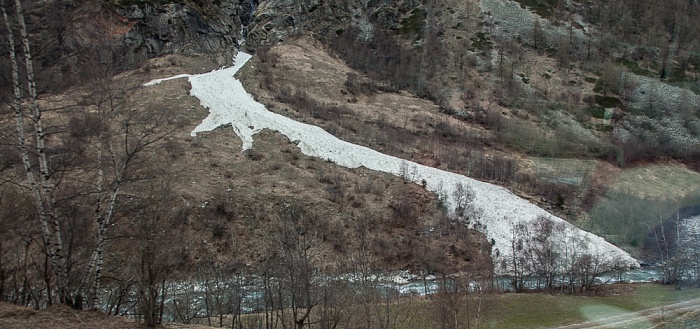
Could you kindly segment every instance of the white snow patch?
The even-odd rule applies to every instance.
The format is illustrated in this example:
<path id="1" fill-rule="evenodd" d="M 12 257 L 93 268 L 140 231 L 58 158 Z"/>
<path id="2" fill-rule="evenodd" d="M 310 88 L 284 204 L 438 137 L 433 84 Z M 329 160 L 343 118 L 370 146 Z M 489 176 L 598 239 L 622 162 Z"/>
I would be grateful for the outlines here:
<path id="1" fill-rule="evenodd" d="M 145 86 L 151 86 L 159 84 L 162 82 L 166 81 L 171 80 L 182 78 L 189 77 L 192 75 L 190 74 L 182 74 L 178 75 L 171 77 L 159 79 L 154 79 L 142 85 Z"/>
<path id="2" fill-rule="evenodd" d="M 254 135 L 263 129 L 269 129 L 283 134 L 297 145 L 305 155 L 317 157 L 348 168 L 365 167 L 372 170 L 400 176 L 419 184 L 424 184 L 427 190 L 437 193 L 443 200 L 448 209 L 453 210 L 457 205 L 453 192 L 457 186 L 470 187 L 475 193 L 474 205 L 482 214 L 476 227 L 485 234 L 488 240 L 494 242 L 493 250 L 494 258 L 507 261 L 512 254 L 510 241 L 513 236 L 515 224 L 523 222 L 530 223 L 541 215 L 550 217 L 554 222 L 564 226 L 566 233 L 559 246 L 573 240 L 588 242 L 583 250 L 598 257 L 611 267 L 615 264 L 635 267 L 639 264 L 627 253 L 593 234 L 583 231 L 514 194 L 502 187 L 478 181 L 464 176 L 415 163 L 381 153 L 366 147 L 355 145 L 339 139 L 319 127 L 301 123 L 269 111 L 246 92 L 240 81 L 234 78 L 235 74 L 252 56 L 239 51 L 234 67 L 190 76 L 191 94 L 200 99 L 202 105 L 210 110 L 210 115 L 190 133 L 194 136 L 199 132 L 210 131 L 224 125 L 230 124 L 243 143 L 243 150 L 251 149 Z"/>

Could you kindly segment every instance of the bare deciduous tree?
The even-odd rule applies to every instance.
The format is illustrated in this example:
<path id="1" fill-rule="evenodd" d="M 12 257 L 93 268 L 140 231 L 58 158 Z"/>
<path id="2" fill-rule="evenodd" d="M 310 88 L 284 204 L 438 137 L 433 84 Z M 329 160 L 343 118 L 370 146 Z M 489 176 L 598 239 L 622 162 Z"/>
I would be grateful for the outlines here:
<path id="1" fill-rule="evenodd" d="M 66 258 L 56 204 L 56 188 L 60 181 L 60 175 L 52 171 L 49 165 L 46 143 L 46 135 L 42 116 L 43 112 L 38 102 L 38 97 L 36 87 L 36 81 L 29 38 L 20 0 L 14 0 L 15 23 L 19 32 L 23 58 L 25 78 L 27 85 L 26 90 L 28 94 L 27 109 L 21 92 L 20 67 L 15 44 L 14 27 L 8 14 L 9 5 L 4 1 L 0 2 L 4 20 L 12 70 L 13 98 L 12 105 L 15 115 L 17 145 L 26 176 L 26 185 L 33 198 L 39 224 L 41 225 L 47 256 L 50 260 L 52 277 L 55 282 L 55 288 L 57 292 L 58 301 L 62 303 L 70 303 L 67 273 Z M 33 129 L 26 129 L 27 120 L 31 121 Z M 48 289 L 49 294 L 53 289 Z M 51 302 L 52 298 L 47 299 Z"/>
<path id="2" fill-rule="evenodd" d="M 129 226 L 124 234 L 129 236 L 128 241 L 121 241 L 130 249 L 133 256 L 129 268 L 135 276 L 138 290 L 139 312 L 147 326 L 152 327 L 162 323 L 164 308 L 167 292 L 167 281 L 173 279 L 176 269 L 185 270 L 188 246 L 184 237 L 186 229 L 181 225 L 183 221 L 176 202 L 173 198 L 170 187 L 162 180 L 159 184 L 150 184 L 144 187 L 139 195 L 132 195 L 128 197 L 135 205 L 128 218 Z"/>

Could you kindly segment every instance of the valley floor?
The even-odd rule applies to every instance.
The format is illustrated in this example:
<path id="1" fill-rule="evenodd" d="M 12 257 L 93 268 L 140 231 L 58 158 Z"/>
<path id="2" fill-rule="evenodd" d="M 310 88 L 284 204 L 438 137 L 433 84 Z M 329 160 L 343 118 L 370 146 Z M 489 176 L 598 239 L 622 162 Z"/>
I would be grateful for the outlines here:
<path id="1" fill-rule="evenodd" d="M 700 289 L 692 289 L 677 291 L 668 286 L 656 284 L 617 284 L 606 287 L 601 296 L 554 295 L 543 293 L 537 293 L 485 295 L 483 300 L 488 300 L 481 315 L 480 326 L 485 325 L 490 328 L 678 328 L 697 327 L 700 323 L 698 311 L 700 307 Z M 126 329 L 145 328 L 143 325 L 125 317 L 110 316 L 94 311 L 78 311 L 63 305 L 55 305 L 46 309 L 38 310 L 6 303 L 0 303 L 0 328 L 29 328 L 33 329 L 52 328 L 89 328 Z M 438 325 L 435 313 L 440 300 L 436 297 L 426 300 L 419 298 L 402 306 L 411 310 L 411 315 L 396 323 L 395 328 L 432 328 Z M 166 323 L 162 328 L 208 328 L 203 325 Z M 464 308 L 464 312 L 473 312 L 473 309 Z M 475 324 L 473 316 L 471 326 Z"/>
<path id="2" fill-rule="evenodd" d="M 659 322 L 663 322 L 668 319 L 672 319 L 670 322 L 684 326 L 693 324 L 696 328 L 700 323 L 699 314 L 697 310 L 700 309 L 700 298 L 690 300 L 633 312 L 623 312 L 620 314 L 610 316 L 606 316 L 585 322 L 559 327 L 559 329 L 605 328 L 631 328 L 654 327 L 653 323 Z M 675 318 L 683 316 L 680 320 Z"/>

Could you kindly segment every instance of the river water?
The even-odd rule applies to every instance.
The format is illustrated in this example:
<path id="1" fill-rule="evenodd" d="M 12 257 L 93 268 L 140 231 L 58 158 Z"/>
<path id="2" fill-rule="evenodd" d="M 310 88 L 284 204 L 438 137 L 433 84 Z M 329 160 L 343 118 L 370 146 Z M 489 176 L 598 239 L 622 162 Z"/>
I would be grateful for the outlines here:
<path id="1" fill-rule="evenodd" d="M 365 278 L 380 291 L 386 294 L 401 296 L 424 296 L 438 293 L 444 281 L 433 275 L 424 276 L 406 271 L 398 271 L 376 275 L 372 275 Z M 263 307 L 265 302 L 261 279 L 256 276 L 246 276 L 233 279 L 229 283 L 236 282 L 235 288 L 229 284 L 225 284 L 226 288 L 236 290 L 241 302 L 241 308 L 244 313 L 260 311 Z M 633 269 L 620 273 L 615 272 L 603 273 L 596 278 L 596 285 L 620 283 L 640 283 L 659 282 L 663 280 L 663 266 L 649 266 Z M 700 253 L 700 215 L 682 219 L 678 227 L 679 243 L 688 246 L 694 246 Z M 195 303 L 202 302 L 205 289 L 204 285 L 190 282 L 169 283 L 169 302 L 178 297 L 187 296 Z M 319 284 L 343 282 L 351 285 L 358 284 L 360 275 L 350 273 L 345 275 L 317 278 Z M 494 284 L 495 288 L 502 291 L 512 291 L 511 277 L 503 276 L 495 279 Z M 537 278 L 527 278 L 524 285 L 526 289 L 537 289 Z M 568 286 L 568 281 L 560 278 L 554 282 L 555 286 Z M 478 282 L 469 283 L 469 289 L 478 290 Z M 449 284 L 459 279 L 459 276 L 452 276 L 446 280 Z M 699 275 L 689 269 L 686 277 Z"/>

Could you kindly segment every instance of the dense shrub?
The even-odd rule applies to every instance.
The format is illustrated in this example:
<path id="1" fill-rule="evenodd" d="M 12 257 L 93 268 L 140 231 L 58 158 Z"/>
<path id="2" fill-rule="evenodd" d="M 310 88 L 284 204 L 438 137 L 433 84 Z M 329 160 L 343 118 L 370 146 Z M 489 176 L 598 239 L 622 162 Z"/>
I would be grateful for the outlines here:
<path id="1" fill-rule="evenodd" d="M 329 121 L 336 121 L 340 119 L 342 115 L 350 113 L 348 109 L 344 107 L 326 104 L 318 101 L 309 96 L 305 91 L 296 90 L 296 91 L 288 87 L 281 87 L 276 94 L 276 99 L 281 102 L 294 106 L 298 111 L 308 111 L 313 118 Z"/>
<path id="2" fill-rule="evenodd" d="M 340 31 L 336 37 L 326 40 L 327 45 L 331 49 L 351 67 L 366 74 L 370 79 L 388 85 L 381 88 L 392 91 L 408 90 L 423 98 L 437 100 L 441 98 L 438 94 L 440 90 L 434 80 L 445 64 L 445 47 L 437 36 L 439 29 L 427 34 L 422 47 L 410 48 L 403 46 L 395 34 L 379 29 L 373 29 L 370 36 L 364 35 L 359 27 L 352 27 Z M 371 84 L 361 84 L 359 90 L 367 90 L 366 86 L 372 88 Z M 348 85 L 355 86 L 356 80 L 349 79 Z M 425 50 L 430 50 L 430 56 Z"/>
<path id="3" fill-rule="evenodd" d="M 641 116 L 627 116 L 616 125 L 612 133 L 612 142 L 619 149 L 618 164 L 624 166 L 637 162 L 654 160 L 661 156 L 667 156 L 692 163 L 700 157 L 700 137 L 695 130 L 692 123 L 684 125 L 683 120 L 672 116 L 664 117 L 659 120 Z"/>

